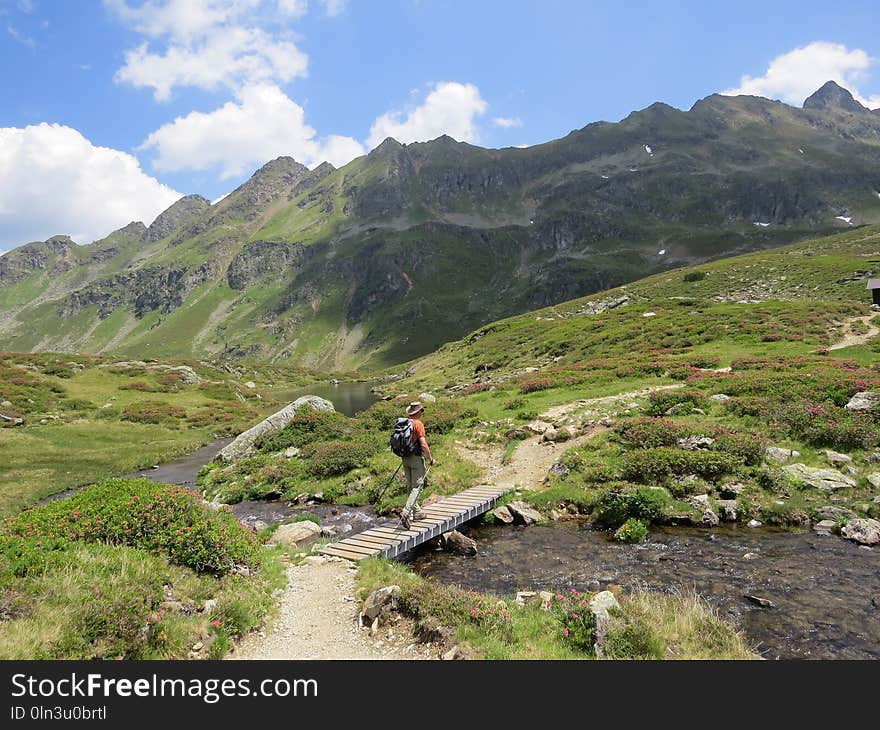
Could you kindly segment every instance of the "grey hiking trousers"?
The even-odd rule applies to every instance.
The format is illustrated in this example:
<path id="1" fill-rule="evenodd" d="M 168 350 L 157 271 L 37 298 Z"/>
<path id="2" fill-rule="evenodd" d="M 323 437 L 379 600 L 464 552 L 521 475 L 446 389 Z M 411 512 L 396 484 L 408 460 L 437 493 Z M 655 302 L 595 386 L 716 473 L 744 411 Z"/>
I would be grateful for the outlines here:
<path id="1" fill-rule="evenodd" d="M 419 455 L 413 455 L 402 458 L 404 471 L 410 492 L 405 507 L 411 514 L 425 485 L 426 468 L 423 456 Z"/>

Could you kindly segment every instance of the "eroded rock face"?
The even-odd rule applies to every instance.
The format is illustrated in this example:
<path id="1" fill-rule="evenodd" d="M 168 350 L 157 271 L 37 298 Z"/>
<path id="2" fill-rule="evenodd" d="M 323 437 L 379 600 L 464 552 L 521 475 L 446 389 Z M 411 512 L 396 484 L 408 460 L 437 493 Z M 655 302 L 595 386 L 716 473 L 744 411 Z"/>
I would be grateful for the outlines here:
<path id="1" fill-rule="evenodd" d="M 306 408 L 322 411 L 335 411 L 332 403 L 318 396 L 308 395 L 299 398 L 284 408 L 268 417 L 255 426 L 241 434 L 233 441 L 220 451 L 214 460 L 230 462 L 252 454 L 256 443 L 260 438 L 276 433 L 285 427 L 297 414 L 301 409 Z"/>
<path id="2" fill-rule="evenodd" d="M 210 207 L 210 201 L 199 195 L 189 195 L 181 198 L 158 216 L 146 230 L 142 237 L 145 242 L 152 242 L 157 241 L 171 234 L 200 215 Z"/>

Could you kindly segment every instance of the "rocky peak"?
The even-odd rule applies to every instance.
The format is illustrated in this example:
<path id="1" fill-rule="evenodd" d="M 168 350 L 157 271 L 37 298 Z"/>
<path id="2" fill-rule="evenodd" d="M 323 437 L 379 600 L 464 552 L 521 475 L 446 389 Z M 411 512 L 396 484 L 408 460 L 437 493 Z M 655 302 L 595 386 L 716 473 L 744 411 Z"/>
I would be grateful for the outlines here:
<path id="1" fill-rule="evenodd" d="M 298 179 L 309 172 L 308 168 L 303 165 L 290 156 L 281 156 L 267 163 L 257 170 L 252 176 L 242 187 L 244 187 L 256 182 L 263 182 L 271 180 L 287 180 Z"/>
<path id="2" fill-rule="evenodd" d="M 823 110 L 836 109 L 859 113 L 870 111 L 859 103 L 848 90 L 840 86 L 836 82 L 829 80 L 818 90 L 804 101 L 803 108 Z"/>
<path id="3" fill-rule="evenodd" d="M 112 236 L 119 235 L 132 236 L 140 238 L 146 233 L 148 229 L 144 223 L 140 221 L 133 221 L 110 234 Z"/>
<path id="4" fill-rule="evenodd" d="M 143 236 L 144 242 L 152 242 L 164 238 L 195 218 L 210 207 L 210 201 L 199 195 L 189 195 L 181 198 L 160 214 L 146 230 Z"/>

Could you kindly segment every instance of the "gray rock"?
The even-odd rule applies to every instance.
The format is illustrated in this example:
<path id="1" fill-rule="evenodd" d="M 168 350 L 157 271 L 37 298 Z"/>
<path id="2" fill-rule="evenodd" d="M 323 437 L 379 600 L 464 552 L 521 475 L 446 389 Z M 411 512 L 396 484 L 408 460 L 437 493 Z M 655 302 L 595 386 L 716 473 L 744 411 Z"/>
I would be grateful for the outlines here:
<path id="1" fill-rule="evenodd" d="M 780 464 L 784 464 L 792 459 L 800 456 L 800 453 L 794 450 L 775 446 L 768 446 L 765 451 L 765 460 Z"/>
<path id="2" fill-rule="evenodd" d="M 841 518 L 852 519 L 857 517 L 856 513 L 849 509 L 838 506 L 828 505 L 830 506 L 823 506 L 816 511 L 816 514 L 824 520 L 830 520 L 835 521 Z"/>
<path id="3" fill-rule="evenodd" d="M 512 524 L 514 521 L 514 517 L 507 505 L 494 509 L 491 513 L 496 521 L 505 524 Z"/>
<path id="4" fill-rule="evenodd" d="M 718 515 L 711 509 L 708 508 L 703 511 L 701 518 L 701 525 L 708 527 L 714 527 L 718 525 L 720 521 Z"/>
<path id="5" fill-rule="evenodd" d="M 876 391 L 863 391 L 855 394 L 845 406 L 846 409 L 855 410 L 871 410 L 880 403 L 880 392 Z"/>
<path id="6" fill-rule="evenodd" d="M 713 402 L 723 403 L 730 400 L 730 396 L 723 394 L 715 394 L 711 396 L 710 395 L 709 400 Z"/>
<path id="7" fill-rule="evenodd" d="M 610 610 L 619 606 L 617 599 L 609 589 L 595 594 L 589 601 L 589 607 L 595 618 L 596 622 L 596 639 L 594 647 L 597 656 L 603 656 L 605 643 L 609 626 L 611 621 Z"/>
<path id="8" fill-rule="evenodd" d="M 549 426 L 543 433 L 541 437 L 541 442 L 556 442 L 559 438 L 559 434 L 553 426 Z"/>
<path id="9" fill-rule="evenodd" d="M 718 491 L 721 497 L 725 499 L 734 499 L 745 490 L 746 486 L 737 482 L 729 482 L 720 486 Z"/>
<path id="10" fill-rule="evenodd" d="M 516 523 L 528 525 L 539 523 L 545 521 L 544 517 L 539 512 L 529 505 L 521 500 L 517 500 L 508 504 L 506 506 Z"/>
<path id="11" fill-rule="evenodd" d="M 880 472 L 875 472 L 875 473 L 868 474 L 866 478 L 869 483 L 876 488 L 880 488 Z"/>
<path id="12" fill-rule="evenodd" d="M 738 515 L 738 502 L 734 499 L 732 500 L 716 500 L 716 506 L 721 520 L 727 522 L 736 522 Z"/>
<path id="13" fill-rule="evenodd" d="M 7 408 L 11 408 L 13 405 L 12 401 L 6 400 L 2 400 L 4 401 L 0 402 L 0 407 Z"/>
<path id="14" fill-rule="evenodd" d="M 286 448 L 282 455 L 286 458 L 294 458 L 300 454 L 300 449 L 296 447 L 290 447 Z"/>
<path id="15" fill-rule="evenodd" d="M 309 547 L 317 541 L 322 535 L 322 528 L 315 523 L 309 520 L 302 521 L 279 526 L 273 535 L 271 541 L 276 544 L 288 545 L 300 548 Z"/>
<path id="16" fill-rule="evenodd" d="M 690 451 L 702 450 L 709 449 L 716 439 L 703 435 L 692 435 L 677 440 L 677 444 L 678 448 Z"/>
<path id="17" fill-rule="evenodd" d="M 758 527 L 762 527 L 763 525 L 764 524 L 759 521 L 754 519 L 751 519 L 747 524 L 748 527 L 756 528 Z"/>
<path id="18" fill-rule="evenodd" d="M 232 442 L 219 452 L 214 460 L 230 462 L 251 455 L 254 451 L 254 446 L 258 439 L 276 433 L 285 427 L 297 414 L 302 408 L 309 408 L 320 411 L 334 411 L 333 403 L 314 395 L 307 395 L 298 399 L 241 434 Z"/>
<path id="19" fill-rule="evenodd" d="M 819 534 L 826 535 L 831 535 L 836 525 L 836 521 L 832 519 L 824 519 L 814 524 L 812 530 Z"/>
<path id="20" fill-rule="evenodd" d="M 561 463 L 557 463 L 548 468 L 548 472 L 558 477 L 564 477 L 568 476 L 571 472 L 570 468 Z"/>
<path id="21" fill-rule="evenodd" d="M 424 392 L 418 395 L 418 400 L 424 404 L 431 403 L 436 403 L 437 399 L 432 393 Z"/>
<path id="22" fill-rule="evenodd" d="M 691 504 L 701 509 L 710 507 L 710 499 L 708 494 L 700 494 L 690 497 L 687 501 Z"/>
<path id="23" fill-rule="evenodd" d="M 443 534 L 440 538 L 440 543 L 443 549 L 447 551 L 459 554 L 472 556 L 477 554 L 477 545 L 476 541 L 462 534 L 456 530 L 451 531 Z"/>
<path id="24" fill-rule="evenodd" d="M 880 543 L 880 521 L 868 518 L 858 518 L 849 521 L 841 530 L 842 536 L 863 545 L 875 545 Z"/>
<path id="25" fill-rule="evenodd" d="M 825 450 L 825 454 L 826 458 L 831 465 L 838 465 L 850 463 L 852 462 L 852 458 L 850 455 L 837 452 L 830 450 Z"/>
<path id="26" fill-rule="evenodd" d="M 390 585 L 375 590 L 369 594 L 364 603 L 361 614 L 365 623 L 371 623 L 383 616 L 393 609 L 395 600 L 400 594 L 400 587 L 396 585 Z"/>
<path id="27" fill-rule="evenodd" d="M 790 477 L 802 482 L 807 486 L 830 492 L 845 488 L 851 488 L 856 486 L 856 481 L 851 477 L 845 475 L 839 471 L 831 469 L 812 468 L 800 462 L 782 467 L 783 471 Z"/>
<path id="28" fill-rule="evenodd" d="M 759 606 L 763 608 L 774 608 L 775 604 L 771 600 L 758 596 L 750 594 L 745 594 L 744 597 Z"/>

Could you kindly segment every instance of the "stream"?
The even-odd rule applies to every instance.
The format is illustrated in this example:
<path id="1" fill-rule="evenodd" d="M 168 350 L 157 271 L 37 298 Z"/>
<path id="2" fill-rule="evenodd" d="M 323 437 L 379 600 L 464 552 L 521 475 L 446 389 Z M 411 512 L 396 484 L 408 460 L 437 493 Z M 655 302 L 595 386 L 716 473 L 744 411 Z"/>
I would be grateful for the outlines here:
<path id="1" fill-rule="evenodd" d="M 712 529 L 654 527 L 645 544 L 620 545 L 581 521 L 562 521 L 525 528 L 478 525 L 462 529 L 478 541 L 478 556 L 465 557 L 421 547 L 407 556 L 413 570 L 432 580 L 499 595 L 510 595 L 519 590 L 602 589 L 612 584 L 666 593 L 695 590 L 746 635 L 747 642 L 766 659 L 880 659 L 880 550 L 862 548 L 839 537 L 761 528 L 721 527 Z M 273 524 L 303 513 L 313 514 L 342 537 L 395 521 L 380 517 L 370 508 L 320 504 L 296 506 L 286 500 L 246 501 L 231 506 L 231 511 L 241 523 L 252 526 L 258 521 Z M 169 463 L 131 475 L 193 488 L 198 470 L 232 439 L 222 439 Z M 291 399 L 311 393 L 331 400 L 339 411 L 351 415 L 378 400 L 367 383 L 343 383 L 291 391 Z"/>
<path id="2" fill-rule="evenodd" d="M 639 546 L 611 542 L 605 534 L 575 520 L 527 527 L 477 526 L 467 534 L 477 540 L 479 553 L 473 558 L 422 549 L 412 558 L 412 567 L 422 575 L 436 581 L 507 596 L 518 590 L 602 589 L 612 584 L 667 593 L 694 589 L 742 632 L 751 646 L 767 659 L 880 659 L 880 551 L 861 547 L 840 537 L 760 528 L 652 528 L 648 540 Z M 770 600 L 772 607 L 760 607 L 754 598 Z"/>

